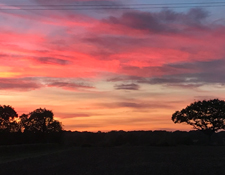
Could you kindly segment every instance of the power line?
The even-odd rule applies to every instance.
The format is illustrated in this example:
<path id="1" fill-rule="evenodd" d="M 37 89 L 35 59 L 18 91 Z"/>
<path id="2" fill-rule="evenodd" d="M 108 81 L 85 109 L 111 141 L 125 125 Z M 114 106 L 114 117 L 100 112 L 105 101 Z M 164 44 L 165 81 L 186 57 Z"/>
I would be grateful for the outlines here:
<path id="1" fill-rule="evenodd" d="M 89 6 L 97 6 L 95 7 L 102 6 L 147 6 L 155 6 L 176 5 L 206 5 L 221 4 L 225 4 L 225 2 L 199 2 L 193 3 L 194 2 L 190 3 L 143 3 L 137 4 L 139 3 L 133 4 L 57 4 L 59 5 L 51 4 L 41 5 L 35 4 L 31 5 L 33 4 L 26 5 L 28 4 L 20 4 L 14 5 L 16 4 L 6 5 L 0 5 L 1 6 L 6 6 L 23 7 L 31 7 L 33 6 L 38 7 L 36 6 L 44 7 L 42 6 L 48 7 L 52 6 L 55 7 L 72 6 L 82 7 Z"/>
<path id="2" fill-rule="evenodd" d="M 188 8 L 197 7 L 195 6 L 181 6 L 171 7 L 163 6 L 165 7 L 161 6 L 163 7 L 150 7 L 134 8 L 127 8 L 129 7 L 125 8 L 93 8 L 95 9 L 87 8 L 79 8 L 81 9 L 75 8 L 64 8 L 58 9 L 60 8 L 44 9 L 28 9 L 30 8 L 24 9 L 25 8 L 21 9 L 0 9 L 0 11 L 8 10 L 12 11 L 11 10 L 15 11 L 22 10 L 34 10 L 39 11 L 37 10 L 43 11 L 41 10 L 46 11 L 63 10 L 65 11 L 68 10 L 80 11 L 84 10 L 82 11 L 91 10 L 133 10 L 150 9 L 159 9 L 176 8 Z M 225 5 L 222 5 L 218 6 L 201 6 L 201 8 L 214 7 L 224 7 Z"/>
<path id="3" fill-rule="evenodd" d="M 60 5 L 12 5 L 0 5 L 0 10 L 111 10 L 122 10 L 126 9 L 129 10 L 138 9 L 142 9 L 171 8 L 184 8 L 199 7 L 203 8 L 204 7 L 223 7 L 225 6 L 225 2 L 204 2 L 200 3 L 174 3 L 154 4 L 124 4 L 120 5 L 104 4 L 95 4 L 97 5 L 91 4 L 86 4 L 80 5 L 82 4 Z"/>

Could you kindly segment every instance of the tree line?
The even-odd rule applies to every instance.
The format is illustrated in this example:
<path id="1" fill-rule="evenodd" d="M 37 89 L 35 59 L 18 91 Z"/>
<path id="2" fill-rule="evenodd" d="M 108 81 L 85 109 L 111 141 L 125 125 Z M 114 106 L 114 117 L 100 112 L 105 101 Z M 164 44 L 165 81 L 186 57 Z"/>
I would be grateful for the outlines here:
<path id="1" fill-rule="evenodd" d="M 177 131 L 171 132 L 163 130 L 147 131 L 126 131 L 120 130 L 122 131 L 99 132 L 95 133 L 91 132 L 63 131 L 63 137 L 62 141 L 63 145 L 69 146 L 86 147 L 102 147 L 125 146 L 164 146 L 193 145 L 221 145 L 221 146 L 225 145 L 225 132 L 214 133 L 211 137 L 210 143 L 207 135 L 202 132 L 198 130 L 184 131 Z"/>
<path id="2" fill-rule="evenodd" d="M 225 129 L 225 101 L 217 99 L 212 100 L 205 100 L 192 103 L 185 108 L 172 114 L 172 121 L 175 123 L 185 123 L 191 125 L 196 130 L 204 131 L 203 132 L 208 135 L 211 135 L 217 131 Z M 17 113 L 11 106 L 5 106 L 7 105 L 1 106 L 0 104 L 0 132 L 16 132 L 45 133 L 58 132 L 62 131 L 62 124 L 58 121 L 53 118 L 53 112 L 49 110 L 40 108 L 33 111 L 27 114 L 23 114 L 19 117 Z"/>
<path id="3" fill-rule="evenodd" d="M 86 132 L 66 132 L 64 135 L 64 140 L 66 144 L 80 146 L 108 146 L 131 145 L 136 145 L 164 146 L 185 145 L 208 145 L 206 144 L 215 145 L 225 145 L 225 132 L 218 132 L 224 130 L 225 130 L 225 101 L 217 99 L 197 101 L 189 105 L 185 108 L 172 114 L 172 118 L 171 118 L 174 123 L 182 123 L 190 125 L 193 127 L 194 131 L 187 132 L 177 131 L 173 132 L 163 131 L 131 131 L 127 132 L 123 131 L 113 131 L 105 133 L 100 132 L 96 133 Z"/>
<path id="4" fill-rule="evenodd" d="M 145 139 L 145 135 L 141 132 L 113 132 L 92 134 L 88 133 L 89 134 L 73 132 L 72 137 L 70 131 L 63 131 L 62 124 L 58 121 L 54 119 L 53 112 L 44 108 L 40 108 L 33 111 L 27 114 L 23 114 L 19 116 L 13 107 L 4 105 L 2 107 L 0 104 L 0 139 L 0 144 L 34 143 L 45 142 L 65 142 L 75 140 L 77 146 L 77 141 L 90 143 L 90 140 L 97 139 L 93 142 L 103 139 L 105 143 L 107 139 L 112 138 L 110 139 L 116 138 L 115 142 L 128 143 L 124 140 L 130 140 L 129 143 L 133 140 L 138 140 L 139 136 Z M 208 137 L 208 143 L 211 143 L 212 139 L 212 135 L 219 131 L 225 130 L 225 101 L 217 99 L 209 100 L 199 101 L 192 103 L 185 108 L 172 114 L 172 118 L 171 118 L 174 123 L 183 123 L 191 125 L 196 130 L 200 132 Z M 151 139 L 151 145 L 154 138 L 150 136 L 155 135 L 161 137 L 157 134 L 150 132 L 146 131 L 149 139 Z M 183 139 L 185 143 L 189 140 L 188 143 L 192 143 L 193 138 L 184 140 L 182 136 L 181 140 Z M 166 138 L 172 135 L 167 131 Z M 224 135 L 219 140 L 225 139 Z M 92 137 L 86 138 L 87 135 Z M 171 134 L 175 136 L 178 134 Z M 180 143 L 177 140 L 176 143 Z M 67 137 L 71 136 L 71 138 Z"/>
<path id="5" fill-rule="evenodd" d="M 16 144 L 39 143 L 47 143 L 60 142 L 60 140 L 62 136 L 62 123 L 54 119 L 54 116 L 52 111 L 44 108 L 40 108 L 33 111 L 27 114 L 22 114 L 20 117 L 17 113 L 14 109 L 14 108 L 8 105 L 5 105 L 1 106 L 0 104 L 0 145 Z"/>

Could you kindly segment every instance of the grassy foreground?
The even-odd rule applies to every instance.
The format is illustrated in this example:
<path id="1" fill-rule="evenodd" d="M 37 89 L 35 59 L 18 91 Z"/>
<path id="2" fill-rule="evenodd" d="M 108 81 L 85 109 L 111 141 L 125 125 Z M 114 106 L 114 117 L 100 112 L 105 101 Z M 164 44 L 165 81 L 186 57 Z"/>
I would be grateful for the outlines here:
<path id="1" fill-rule="evenodd" d="M 0 166 L 0 174 L 6 174 L 15 175 L 21 174 L 25 175 L 27 174 L 38 175 L 36 174 L 45 175 L 55 175 L 59 174 L 74 175 L 151 175 L 149 174 L 158 175 L 197 175 L 201 174 L 208 175 L 220 175 L 225 173 L 225 147 L 221 146 L 191 146 L 157 147 L 136 147 L 122 146 L 120 147 L 76 147 L 51 151 L 50 149 L 48 153 L 43 154 L 43 150 L 38 152 L 35 154 L 21 158 L 21 154 L 16 154 L 20 156 L 19 160 L 15 154 L 14 158 L 7 161 L 1 161 Z M 8 153 L 1 153 L 2 155 Z"/>
<path id="2" fill-rule="evenodd" d="M 18 160 L 22 160 L 26 158 L 33 158 L 35 157 L 44 155 L 61 151 L 59 145 L 55 144 L 25 144 L 23 145 L 12 145 L 0 146 L 0 164 L 3 163 L 10 162 Z"/>

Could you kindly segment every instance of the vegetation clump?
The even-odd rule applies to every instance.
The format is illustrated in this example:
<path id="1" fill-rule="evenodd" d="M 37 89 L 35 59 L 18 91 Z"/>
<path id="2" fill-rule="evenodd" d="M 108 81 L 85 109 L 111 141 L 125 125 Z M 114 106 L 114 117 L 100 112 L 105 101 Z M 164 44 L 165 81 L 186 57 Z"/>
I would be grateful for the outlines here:
<path id="1" fill-rule="evenodd" d="M 217 99 L 212 99 L 214 100 L 208 100 L 198 101 L 191 104 L 185 108 L 179 111 L 176 111 L 172 116 L 172 121 L 175 123 L 185 123 L 191 125 L 194 129 L 202 131 L 204 133 L 210 137 L 213 134 L 217 131 L 225 129 L 225 101 Z"/>
<path id="2" fill-rule="evenodd" d="M 2 107 L 0 104 L 0 138 L 2 138 L 0 141 L 0 145 L 11 144 L 17 144 L 36 143 L 40 143 L 59 142 L 60 140 L 61 134 L 63 130 L 62 125 L 59 121 L 55 120 L 53 116 L 54 116 L 52 111 L 45 109 L 40 108 L 33 111 L 28 114 L 23 114 L 19 117 L 16 111 L 15 111 L 13 107 L 4 105 Z"/>

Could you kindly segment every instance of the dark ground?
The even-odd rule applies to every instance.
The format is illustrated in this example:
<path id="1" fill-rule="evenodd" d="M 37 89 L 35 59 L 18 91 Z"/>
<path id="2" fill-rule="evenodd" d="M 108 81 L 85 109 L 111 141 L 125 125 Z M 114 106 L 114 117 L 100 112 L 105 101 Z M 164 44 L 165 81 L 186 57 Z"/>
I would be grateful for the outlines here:
<path id="1" fill-rule="evenodd" d="M 0 174 L 20 175 L 18 174 L 27 175 L 55 175 L 59 174 L 72 175 L 152 175 L 221 175 L 225 174 L 225 147 L 221 146 L 185 146 L 163 147 L 136 147 L 122 146 L 120 147 L 78 147 L 55 150 L 47 153 L 33 154 L 24 157 L 18 154 L 18 159 L 16 153 L 12 158 L 5 159 L 7 153 L 1 153 L 0 170 Z"/>

